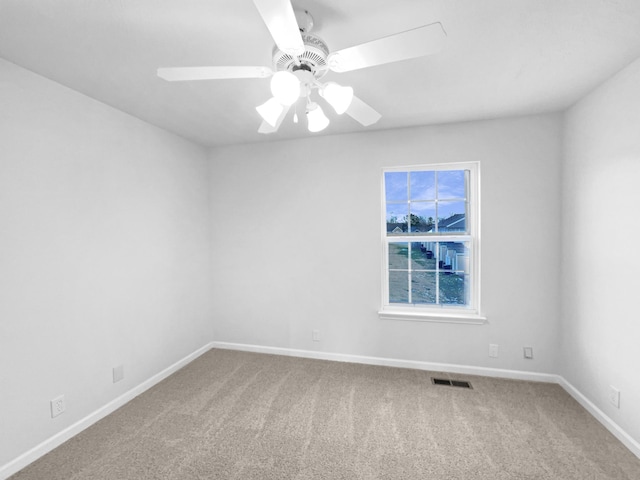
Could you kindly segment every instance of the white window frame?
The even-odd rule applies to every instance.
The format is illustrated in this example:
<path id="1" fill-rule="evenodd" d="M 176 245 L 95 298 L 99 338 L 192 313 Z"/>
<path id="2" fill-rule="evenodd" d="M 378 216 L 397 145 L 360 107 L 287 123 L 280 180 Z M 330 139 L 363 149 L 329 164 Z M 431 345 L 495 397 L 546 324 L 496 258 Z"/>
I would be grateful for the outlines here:
<path id="1" fill-rule="evenodd" d="M 481 313 L 480 298 L 480 162 L 461 162 L 457 163 L 415 165 L 384 168 L 382 172 L 381 188 L 382 260 L 382 306 L 378 313 L 381 319 L 427 321 L 455 323 L 484 324 L 487 319 Z M 426 236 L 431 241 L 445 241 L 468 242 L 470 258 L 469 265 L 469 286 L 470 290 L 469 305 L 462 306 L 417 304 L 393 304 L 389 302 L 388 246 L 392 242 L 416 242 L 418 237 L 423 240 Z M 420 235 L 395 235 L 391 236 L 387 235 L 386 209 L 385 172 L 441 171 L 464 170 L 469 171 L 468 192 L 468 202 L 466 216 L 467 232 L 436 233 Z"/>

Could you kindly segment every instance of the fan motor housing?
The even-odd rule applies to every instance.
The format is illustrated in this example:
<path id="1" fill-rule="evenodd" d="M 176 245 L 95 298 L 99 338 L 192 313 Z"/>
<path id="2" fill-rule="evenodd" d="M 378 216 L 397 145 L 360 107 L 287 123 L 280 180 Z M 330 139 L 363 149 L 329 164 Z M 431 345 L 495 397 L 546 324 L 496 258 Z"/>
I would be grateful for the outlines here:
<path id="1" fill-rule="evenodd" d="M 301 32 L 304 45 L 304 51 L 301 55 L 297 56 L 297 60 L 291 55 L 280 50 L 276 46 L 273 51 L 273 60 L 274 70 L 279 71 L 292 71 L 295 66 L 299 63 L 308 67 L 315 79 L 321 78 L 327 73 L 328 69 L 327 57 L 329 56 L 329 49 L 326 43 L 320 38 L 312 34 Z"/>

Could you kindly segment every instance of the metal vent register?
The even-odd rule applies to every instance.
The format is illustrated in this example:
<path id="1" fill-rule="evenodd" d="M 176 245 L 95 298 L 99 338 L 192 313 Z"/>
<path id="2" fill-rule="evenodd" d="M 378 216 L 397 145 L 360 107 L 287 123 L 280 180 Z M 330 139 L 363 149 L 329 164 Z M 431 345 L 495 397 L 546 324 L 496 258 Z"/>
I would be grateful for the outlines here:
<path id="1" fill-rule="evenodd" d="M 434 385 L 443 385 L 463 388 L 472 389 L 470 382 L 466 381 L 456 380 L 452 380 L 432 377 L 431 380 Z"/>

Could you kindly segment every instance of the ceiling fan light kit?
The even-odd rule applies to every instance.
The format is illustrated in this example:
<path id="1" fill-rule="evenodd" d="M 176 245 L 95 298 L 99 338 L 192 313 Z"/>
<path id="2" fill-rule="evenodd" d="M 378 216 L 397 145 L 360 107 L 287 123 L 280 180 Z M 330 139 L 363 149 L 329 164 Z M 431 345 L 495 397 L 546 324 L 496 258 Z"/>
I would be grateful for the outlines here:
<path id="1" fill-rule="evenodd" d="M 256 107 L 256 109 L 265 122 L 269 123 L 271 126 L 275 126 L 279 117 L 283 112 L 285 107 L 275 98 L 271 98 L 263 104 Z"/>
<path id="2" fill-rule="evenodd" d="M 329 124 L 329 120 L 324 113 L 322 109 L 318 104 L 314 102 L 310 102 L 307 106 L 306 114 L 308 123 L 308 129 L 310 132 L 315 133 L 324 130 Z"/>
<path id="3" fill-rule="evenodd" d="M 301 98 L 306 99 L 306 114 L 309 132 L 320 132 L 330 124 L 320 105 L 310 99 L 312 91 L 317 89 L 320 96 L 340 115 L 345 113 L 364 126 L 373 125 L 382 116 L 370 106 L 354 95 L 353 88 L 333 82 L 321 83 L 320 79 L 329 71 L 344 72 L 415 58 L 436 53 L 442 48 L 446 35 L 440 23 L 433 23 L 344 49 L 332 52 L 321 38 L 309 33 L 313 26 L 313 17 L 306 11 L 294 11 L 290 0 L 253 0 L 276 45 L 273 51 L 273 68 L 262 66 L 226 66 L 158 68 L 158 76 L 168 81 L 246 78 L 271 78 L 270 86 L 273 97 L 255 108 L 263 120 L 258 133 L 269 134 L 277 131 L 292 105 Z M 298 114 L 294 112 L 294 124 Z"/>
<path id="4" fill-rule="evenodd" d="M 353 98 L 353 89 L 349 87 L 343 87 L 334 82 L 323 84 L 318 81 L 328 73 L 327 58 L 329 54 L 329 50 L 325 42 L 317 36 L 307 33 L 313 24 L 312 18 L 307 11 L 297 15 L 298 21 L 305 26 L 300 28 L 300 34 L 305 47 L 304 51 L 300 56 L 293 55 L 281 49 L 276 45 L 273 52 L 273 66 L 277 71 L 273 75 L 271 83 L 271 92 L 276 100 L 285 106 L 291 105 L 300 98 L 306 99 L 306 114 L 308 122 L 307 127 L 310 132 L 314 133 L 324 130 L 330 122 L 319 105 L 311 100 L 310 96 L 313 90 L 317 89 L 319 93 L 334 109 L 339 114 L 344 113 L 348 108 Z M 272 122 L 263 116 L 263 121 Z"/>
<path id="5" fill-rule="evenodd" d="M 283 105 L 291 105 L 299 99 L 301 91 L 301 86 L 297 77 L 289 71 L 279 71 L 274 74 L 271 80 L 270 87 L 274 98 Z"/>
<path id="6" fill-rule="evenodd" d="M 341 86 L 334 82 L 327 82 L 319 91 L 320 95 L 332 106 L 338 115 L 345 113 L 353 101 L 354 92 L 352 87 Z"/>

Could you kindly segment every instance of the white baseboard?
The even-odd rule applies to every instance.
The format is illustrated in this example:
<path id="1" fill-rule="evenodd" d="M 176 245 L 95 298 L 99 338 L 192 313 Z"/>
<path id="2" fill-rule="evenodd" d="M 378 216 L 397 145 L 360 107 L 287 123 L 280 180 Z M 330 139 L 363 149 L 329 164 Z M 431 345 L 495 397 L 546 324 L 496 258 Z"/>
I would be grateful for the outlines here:
<path id="1" fill-rule="evenodd" d="M 634 439 L 584 395 L 565 379 L 558 375 L 558 383 L 584 408 L 594 417 L 636 456 L 640 459 L 640 443 Z"/>
<path id="2" fill-rule="evenodd" d="M 0 467 L 0 479 L 6 479 L 71 438 L 116 410 L 142 393 L 160 382 L 212 348 L 212 344 L 208 344 L 183 358 L 137 386 L 130 390 L 53 436 L 6 464 Z"/>
<path id="3" fill-rule="evenodd" d="M 274 347 L 222 342 L 211 342 L 212 348 L 246 351 L 261 353 L 310 358 L 334 361 L 394 367 L 472 375 L 552 383 L 558 383 L 558 376 L 553 374 L 490 368 L 440 363 L 427 362 L 345 354 Z"/>
<path id="4" fill-rule="evenodd" d="M 558 384 L 629 449 L 633 453 L 640 459 L 640 444 L 635 440 L 594 404 L 560 375 L 521 371 L 449 364 L 393 359 L 333 353 L 254 345 L 222 342 L 211 342 L 212 348 L 236 350 L 308 358 L 404 368 L 482 376 L 520 380 L 545 382 Z"/>
<path id="5" fill-rule="evenodd" d="M 535 381 L 559 384 L 592 415 L 633 453 L 640 459 L 640 443 L 634 439 L 565 379 L 560 375 L 502 369 L 416 361 L 324 352 L 224 342 L 211 342 L 165 369 L 102 407 L 6 464 L 0 467 L 0 479 L 6 479 L 39 458 L 122 406 L 145 391 L 152 387 L 212 348 L 254 352 L 344 362 L 454 373 L 520 380 Z"/>

